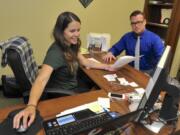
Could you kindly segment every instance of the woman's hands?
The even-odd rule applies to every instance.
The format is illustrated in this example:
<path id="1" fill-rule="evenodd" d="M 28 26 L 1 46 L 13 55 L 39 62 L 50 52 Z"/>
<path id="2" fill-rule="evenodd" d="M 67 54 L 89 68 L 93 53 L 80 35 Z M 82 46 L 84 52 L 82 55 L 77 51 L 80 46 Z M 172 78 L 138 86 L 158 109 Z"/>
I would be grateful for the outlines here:
<path id="1" fill-rule="evenodd" d="M 117 71 L 117 69 L 113 68 L 112 65 L 105 64 L 104 66 L 104 70 L 111 71 Z"/>
<path id="2" fill-rule="evenodd" d="M 34 105 L 26 105 L 28 106 L 17 114 L 15 116 L 13 120 L 13 128 L 17 129 L 18 127 L 19 129 L 20 124 L 20 120 L 23 119 L 23 128 L 27 128 L 32 124 L 35 119 L 36 113 L 36 106 Z"/>
<path id="3" fill-rule="evenodd" d="M 117 69 L 113 68 L 112 65 L 109 64 L 96 62 L 92 60 L 90 60 L 86 58 L 80 53 L 78 53 L 78 59 L 81 65 L 87 68 L 88 69 L 92 69 L 90 68 L 95 69 L 101 69 L 109 71 L 117 71 Z M 112 59 L 117 59 L 115 57 Z"/>

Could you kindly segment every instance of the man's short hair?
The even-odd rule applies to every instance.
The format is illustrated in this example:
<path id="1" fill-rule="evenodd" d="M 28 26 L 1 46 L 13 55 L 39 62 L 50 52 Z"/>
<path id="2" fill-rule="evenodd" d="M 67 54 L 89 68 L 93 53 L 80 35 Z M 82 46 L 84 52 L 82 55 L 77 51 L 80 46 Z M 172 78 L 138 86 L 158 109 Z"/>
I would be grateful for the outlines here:
<path id="1" fill-rule="evenodd" d="M 133 16 L 142 15 L 145 19 L 144 14 L 143 12 L 139 10 L 137 10 L 133 11 L 130 15 L 130 20 L 132 16 Z"/>

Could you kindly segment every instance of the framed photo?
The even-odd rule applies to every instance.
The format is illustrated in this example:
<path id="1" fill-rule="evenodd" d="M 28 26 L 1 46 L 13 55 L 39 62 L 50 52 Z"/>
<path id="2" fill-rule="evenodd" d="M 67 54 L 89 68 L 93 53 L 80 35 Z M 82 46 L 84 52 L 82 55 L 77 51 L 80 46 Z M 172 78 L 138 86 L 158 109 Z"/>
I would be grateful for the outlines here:
<path id="1" fill-rule="evenodd" d="M 110 45 L 110 41 L 111 37 L 110 34 L 106 33 L 89 33 L 87 36 L 87 48 L 89 51 L 92 50 L 95 52 L 102 51 L 107 51 L 109 49 Z"/>

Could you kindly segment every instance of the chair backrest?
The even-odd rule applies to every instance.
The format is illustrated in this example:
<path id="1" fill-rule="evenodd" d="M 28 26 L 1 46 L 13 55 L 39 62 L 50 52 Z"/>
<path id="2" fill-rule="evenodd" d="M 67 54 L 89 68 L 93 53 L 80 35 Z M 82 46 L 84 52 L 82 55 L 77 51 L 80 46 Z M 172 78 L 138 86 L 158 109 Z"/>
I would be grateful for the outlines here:
<path id="1" fill-rule="evenodd" d="M 3 42 L 0 42 L 0 49 L 2 49 L 2 60 L 1 64 L 3 68 L 4 67 L 8 64 L 11 68 L 14 74 L 16 82 L 19 88 L 18 90 L 23 97 L 28 97 L 32 84 L 34 81 L 37 75 L 38 71 L 38 67 L 34 59 L 33 55 L 33 51 L 30 44 L 29 43 L 27 38 L 20 36 L 16 36 L 11 38 Z M 11 89 L 10 83 L 7 83 Z"/>
<path id="2" fill-rule="evenodd" d="M 15 76 L 16 80 L 20 87 L 23 93 L 24 92 L 29 91 L 31 88 L 31 84 L 25 73 L 23 66 L 23 64 L 19 54 L 16 50 L 12 49 L 8 49 L 7 52 L 7 60 L 8 64 L 11 68 Z"/>

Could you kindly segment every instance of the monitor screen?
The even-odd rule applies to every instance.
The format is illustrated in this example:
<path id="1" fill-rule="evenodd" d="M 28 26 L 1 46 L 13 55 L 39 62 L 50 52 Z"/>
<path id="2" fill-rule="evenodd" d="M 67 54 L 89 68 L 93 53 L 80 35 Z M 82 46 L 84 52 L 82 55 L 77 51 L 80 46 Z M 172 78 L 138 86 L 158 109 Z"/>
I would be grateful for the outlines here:
<path id="1" fill-rule="evenodd" d="M 169 65 L 170 51 L 171 47 L 170 46 L 166 46 L 166 47 L 157 65 L 153 76 L 150 78 L 148 83 L 144 94 L 138 106 L 138 109 L 144 109 L 144 110 L 140 116 L 138 120 L 142 120 L 148 113 L 153 107 L 155 103 L 158 98 L 161 91 L 165 82 L 169 71 L 168 72 Z"/>

